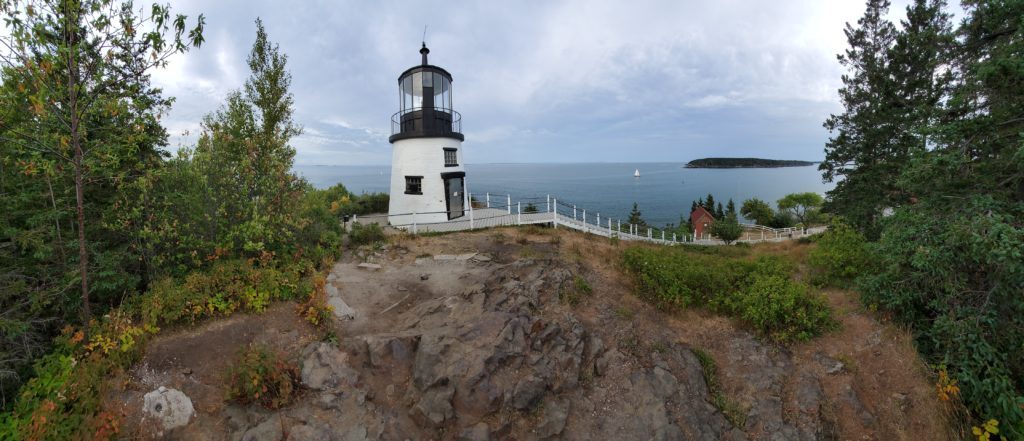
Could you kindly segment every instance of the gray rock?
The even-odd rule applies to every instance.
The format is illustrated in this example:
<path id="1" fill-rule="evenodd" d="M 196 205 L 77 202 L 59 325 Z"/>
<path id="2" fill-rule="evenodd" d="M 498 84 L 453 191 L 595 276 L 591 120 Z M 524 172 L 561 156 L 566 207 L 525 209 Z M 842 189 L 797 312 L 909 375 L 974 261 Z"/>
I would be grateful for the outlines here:
<path id="1" fill-rule="evenodd" d="M 452 261 L 456 260 L 458 256 L 454 255 L 453 255 L 439 254 L 441 255 L 436 255 L 432 258 L 436 261 Z"/>
<path id="2" fill-rule="evenodd" d="M 539 437 L 543 439 L 554 437 L 562 433 L 565 427 L 569 411 L 569 401 L 553 400 L 545 404 L 542 416 L 536 430 Z"/>
<path id="3" fill-rule="evenodd" d="M 544 382 L 540 379 L 531 375 L 520 380 L 516 385 L 512 393 L 511 402 L 512 407 L 519 410 L 527 409 L 537 402 L 544 393 L 546 386 Z"/>
<path id="4" fill-rule="evenodd" d="M 413 408 L 413 414 L 419 419 L 422 424 L 428 425 L 436 428 L 441 426 L 446 421 L 454 418 L 454 409 L 452 406 L 451 401 L 454 394 L 454 388 L 450 385 L 445 385 L 427 390 Z"/>
<path id="5" fill-rule="evenodd" d="M 378 264 L 364 262 L 359 264 L 358 267 L 359 268 L 367 270 L 374 271 L 381 270 L 382 266 Z"/>
<path id="6" fill-rule="evenodd" d="M 305 424 L 307 425 L 292 426 L 288 434 L 288 441 L 330 441 L 331 439 L 330 431 L 318 425 Z"/>
<path id="7" fill-rule="evenodd" d="M 191 400 L 181 391 L 160 386 L 158 389 L 145 394 L 144 399 L 143 413 L 145 417 L 154 419 L 161 426 L 157 436 L 161 436 L 163 431 L 173 429 L 187 425 L 195 413 Z"/>
<path id="8" fill-rule="evenodd" d="M 815 352 L 814 358 L 825 370 L 826 374 L 833 375 L 843 372 L 845 369 L 845 365 L 840 361 L 828 356 L 821 352 Z"/>
<path id="9" fill-rule="evenodd" d="M 481 422 L 466 428 L 461 431 L 456 439 L 459 441 L 490 441 L 490 429 L 487 423 Z"/>
<path id="10" fill-rule="evenodd" d="M 247 430 L 242 437 L 242 441 L 281 441 L 284 437 L 284 431 L 281 422 L 280 416 L 276 415 L 272 415 L 260 424 Z"/>
<path id="11" fill-rule="evenodd" d="M 341 388 L 354 386 L 358 380 L 358 373 L 348 365 L 348 355 L 330 344 L 323 342 L 310 344 L 304 351 L 301 374 L 302 383 L 313 390 L 336 390 Z"/>
<path id="12" fill-rule="evenodd" d="M 444 367 L 445 355 L 449 346 L 444 337 L 445 336 L 429 334 L 431 335 L 423 335 L 419 343 L 413 365 L 413 382 L 416 387 L 421 390 L 425 390 L 447 379 L 444 374 Z"/>

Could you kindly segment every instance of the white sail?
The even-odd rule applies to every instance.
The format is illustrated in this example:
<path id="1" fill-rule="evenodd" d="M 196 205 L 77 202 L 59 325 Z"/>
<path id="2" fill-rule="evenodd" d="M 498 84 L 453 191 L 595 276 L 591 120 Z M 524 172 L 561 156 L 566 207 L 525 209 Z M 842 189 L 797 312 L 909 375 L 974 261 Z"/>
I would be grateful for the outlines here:
<path id="1" fill-rule="evenodd" d="M 636 169 L 634 175 L 634 177 L 640 177 L 640 173 L 638 169 Z"/>

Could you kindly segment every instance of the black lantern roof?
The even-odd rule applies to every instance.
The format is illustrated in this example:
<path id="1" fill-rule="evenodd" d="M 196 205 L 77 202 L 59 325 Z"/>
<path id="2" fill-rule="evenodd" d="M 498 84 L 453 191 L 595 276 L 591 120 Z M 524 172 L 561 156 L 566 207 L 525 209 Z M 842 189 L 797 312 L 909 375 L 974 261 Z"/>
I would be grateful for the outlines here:
<path id="1" fill-rule="evenodd" d="M 452 108 L 452 75 L 441 67 L 430 65 L 428 61 L 429 50 L 424 43 L 421 49 L 422 63 L 404 71 L 398 78 L 400 97 L 400 110 L 392 116 L 392 134 L 389 141 L 394 142 L 401 139 L 424 137 L 447 137 L 461 141 L 465 139 L 461 132 L 461 116 Z"/>

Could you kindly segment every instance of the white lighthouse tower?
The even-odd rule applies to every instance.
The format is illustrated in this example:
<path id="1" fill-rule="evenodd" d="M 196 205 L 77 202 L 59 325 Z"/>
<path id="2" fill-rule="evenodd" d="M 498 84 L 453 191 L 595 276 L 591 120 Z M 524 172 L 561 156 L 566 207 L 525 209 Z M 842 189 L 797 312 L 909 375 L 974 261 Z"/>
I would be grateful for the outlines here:
<path id="1" fill-rule="evenodd" d="M 428 64 L 429 49 L 424 44 L 421 50 L 422 63 L 404 71 L 398 78 L 400 93 L 400 110 L 391 117 L 392 134 L 388 140 L 393 146 L 389 215 L 391 225 L 402 226 L 417 223 L 443 222 L 463 217 L 468 203 L 465 190 L 465 172 L 462 155 L 461 115 L 452 109 L 452 75 L 443 68 Z"/>

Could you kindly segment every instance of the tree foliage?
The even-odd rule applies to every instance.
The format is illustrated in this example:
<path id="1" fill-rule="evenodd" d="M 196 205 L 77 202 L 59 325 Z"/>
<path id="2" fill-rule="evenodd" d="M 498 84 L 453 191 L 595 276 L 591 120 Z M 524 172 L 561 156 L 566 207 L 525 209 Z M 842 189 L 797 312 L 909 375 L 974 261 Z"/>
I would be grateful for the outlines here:
<path id="1" fill-rule="evenodd" d="M 859 29 L 847 28 L 851 49 L 841 59 L 850 71 L 840 92 L 846 111 L 825 123 L 834 134 L 826 149 L 825 178 L 844 177 L 829 197 L 827 209 L 844 216 L 858 232 L 874 242 L 866 244 L 875 262 L 855 279 L 866 302 L 887 311 L 914 330 L 922 353 L 932 364 L 944 366 L 958 383 L 965 404 L 979 421 L 998 419 L 1000 432 L 1012 440 L 1024 437 L 1024 300 L 1020 295 L 1024 280 L 1024 224 L 1024 86 L 1024 21 L 1024 2 L 966 1 L 964 21 L 952 32 L 944 2 L 936 0 L 912 1 L 900 29 L 891 32 L 879 14 L 888 3 L 872 0 Z M 823 252 L 832 262 L 852 261 L 853 241 L 844 240 L 818 244 L 831 249 Z"/>
<path id="2" fill-rule="evenodd" d="M 819 194 L 811 192 L 805 192 L 803 193 L 795 193 L 787 195 L 777 201 L 777 205 L 781 211 L 785 211 L 795 217 L 799 223 L 806 225 L 815 218 L 817 211 L 825 201 Z"/>
<path id="3" fill-rule="evenodd" d="M 57 0 L 15 1 L 0 1 L 0 12 L 5 16 L 6 36 L 2 37 L 0 105 L 0 193 L 5 215 L 0 223 L 0 262 L 5 270 L 0 276 L 0 313 L 5 331 L 0 339 L 0 401 L 6 401 L 10 388 L 18 384 L 41 342 L 47 341 L 59 325 L 71 322 L 88 324 L 92 316 L 89 304 L 96 302 L 104 309 L 135 290 L 142 281 L 138 276 L 138 260 L 126 252 L 132 230 L 113 229 L 109 223 L 119 210 L 116 202 L 122 189 L 139 178 L 141 171 L 161 161 L 158 147 L 166 143 L 166 134 L 158 119 L 171 102 L 150 85 L 149 71 L 165 64 L 168 57 L 202 43 L 203 16 L 190 29 L 186 16 L 172 15 L 168 7 L 154 4 L 148 11 L 135 9 L 131 3 L 108 0 L 61 1 Z"/>
<path id="4" fill-rule="evenodd" d="M 769 204 L 757 198 L 752 198 L 744 201 L 740 209 L 740 214 L 759 225 L 769 225 L 775 216 L 775 210 L 773 210 Z"/>

